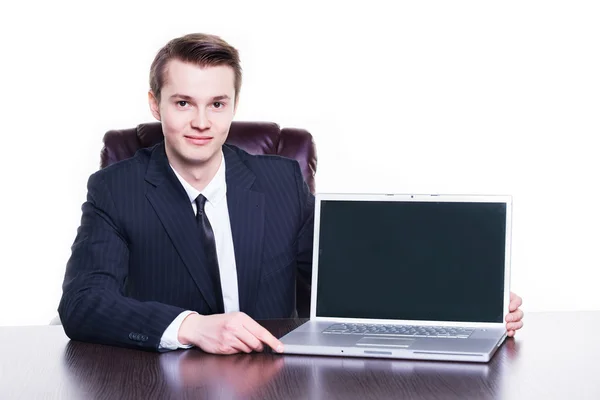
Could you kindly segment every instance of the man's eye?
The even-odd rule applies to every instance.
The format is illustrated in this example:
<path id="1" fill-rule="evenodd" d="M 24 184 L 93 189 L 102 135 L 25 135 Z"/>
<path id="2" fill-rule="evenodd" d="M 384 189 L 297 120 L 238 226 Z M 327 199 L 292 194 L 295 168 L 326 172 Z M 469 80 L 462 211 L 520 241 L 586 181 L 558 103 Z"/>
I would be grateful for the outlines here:
<path id="1" fill-rule="evenodd" d="M 223 103 L 219 102 L 214 102 L 213 105 L 214 107 L 218 109 L 218 108 L 222 108 L 224 105 Z"/>
<path id="2" fill-rule="evenodd" d="M 178 106 L 183 107 L 184 107 L 188 105 L 188 102 L 186 101 L 179 101 L 177 102 Z"/>

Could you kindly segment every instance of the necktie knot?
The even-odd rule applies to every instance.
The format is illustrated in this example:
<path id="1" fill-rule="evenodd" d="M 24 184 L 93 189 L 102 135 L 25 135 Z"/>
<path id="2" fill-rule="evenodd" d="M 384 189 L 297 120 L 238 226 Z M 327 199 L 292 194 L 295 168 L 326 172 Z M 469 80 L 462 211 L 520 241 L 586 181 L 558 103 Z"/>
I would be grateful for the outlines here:
<path id="1" fill-rule="evenodd" d="M 196 208 L 197 206 L 197 211 L 196 216 L 198 217 L 204 214 L 205 205 L 207 200 L 205 196 L 201 194 L 197 196 L 197 198 L 195 200 Z"/>

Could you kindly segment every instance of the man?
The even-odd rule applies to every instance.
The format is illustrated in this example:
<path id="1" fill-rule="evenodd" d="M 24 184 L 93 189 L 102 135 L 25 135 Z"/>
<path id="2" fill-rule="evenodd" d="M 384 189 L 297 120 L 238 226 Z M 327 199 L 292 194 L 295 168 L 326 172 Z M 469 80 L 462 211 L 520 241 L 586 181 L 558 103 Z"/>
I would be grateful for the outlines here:
<path id="1" fill-rule="evenodd" d="M 266 344 L 277 351 L 282 351 L 282 344 L 253 320 L 294 316 L 296 268 L 310 274 L 311 267 L 314 201 L 295 161 L 273 156 L 252 156 L 241 150 L 224 144 L 237 107 L 241 82 L 241 69 L 237 50 L 219 38 L 211 35 L 191 34 L 171 41 L 159 51 L 151 67 L 149 101 L 152 114 L 161 122 L 165 140 L 153 148 L 141 150 L 132 158 L 96 172 L 89 179 L 87 200 L 82 207 L 82 219 L 67 267 L 59 312 L 66 334 L 73 339 L 129 347 L 164 350 L 197 346 L 207 352 L 223 354 L 258 351 Z M 521 327 L 520 297 L 514 296 L 506 323 L 510 334 Z"/>

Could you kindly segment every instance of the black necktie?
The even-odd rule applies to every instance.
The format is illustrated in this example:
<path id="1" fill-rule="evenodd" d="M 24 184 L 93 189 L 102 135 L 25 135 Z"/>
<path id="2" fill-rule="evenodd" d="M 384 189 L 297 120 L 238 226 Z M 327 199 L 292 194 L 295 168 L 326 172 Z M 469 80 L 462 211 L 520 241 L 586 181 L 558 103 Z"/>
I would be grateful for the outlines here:
<path id="1" fill-rule="evenodd" d="M 202 243 L 204 247 L 208 269 L 212 279 L 213 286 L 215 290 L 215 295 L 217 303 L 217 313 L 224 313 L 223 297 L 222 292 L 220 278 L 219 267 L 216 249 L 216 245 L 213 231 L 210 223 L 206 215 L 205 210 L 206 197 L 201 194 L 195 199 L 197 210 L 196 218 L 200 232 Z"/>

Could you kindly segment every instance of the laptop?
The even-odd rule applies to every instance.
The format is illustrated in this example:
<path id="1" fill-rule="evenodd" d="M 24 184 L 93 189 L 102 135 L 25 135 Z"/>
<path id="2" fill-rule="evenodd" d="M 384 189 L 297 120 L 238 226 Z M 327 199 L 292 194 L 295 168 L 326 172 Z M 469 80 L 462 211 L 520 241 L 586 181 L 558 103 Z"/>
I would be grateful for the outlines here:
<path id="1" fill-rule="evenodd" d="M 488 362 L 507 337 L 504 318 L 508 310 L 510 288 L 511 196 L 317 194 L 316 199 L 310 320 L 281 338 L 285 353 L 292 354 L 393 358 L 451 361 Z"/>

